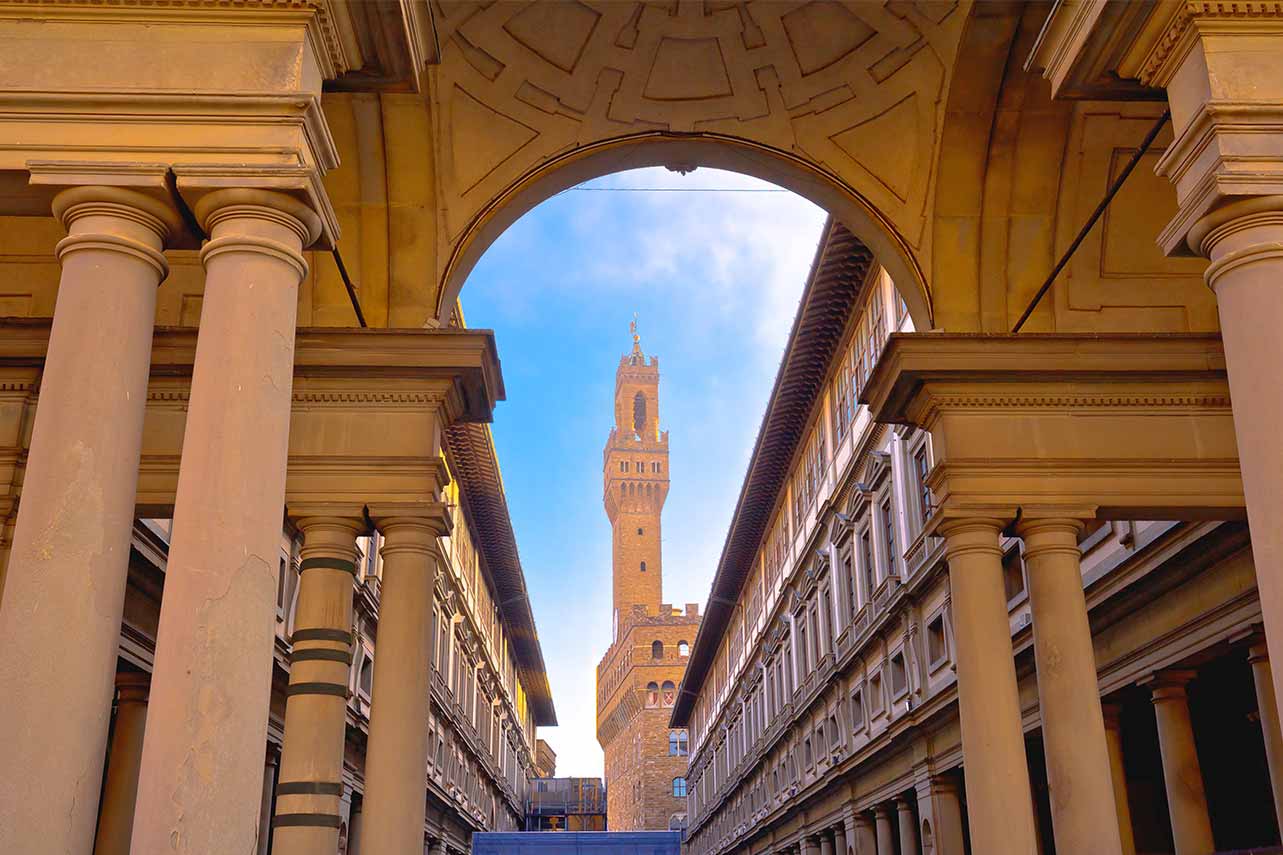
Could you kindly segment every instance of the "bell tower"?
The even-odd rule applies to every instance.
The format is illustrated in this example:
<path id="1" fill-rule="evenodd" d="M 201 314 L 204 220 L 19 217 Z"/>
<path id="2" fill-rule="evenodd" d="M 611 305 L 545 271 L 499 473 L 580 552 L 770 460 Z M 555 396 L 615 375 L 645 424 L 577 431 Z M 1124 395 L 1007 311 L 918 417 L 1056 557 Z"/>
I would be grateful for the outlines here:
<path id="1" fill-rule="evenodd" d="M 633 341 L 631 352 L 622 356 L 617 369 L 614 406 L 615 418 L 603 454 L 604 505 L 613 529 L 612 557 L 614 624 L 617 633 L 621 619 L 629 615 L 634 605 L 644 605 L 652 616 L 659 613 L 662 596 L 661 513 L 669 489 L 668 434 L 659 430 L 659 365 L 657 357 L 646 358 L 642 351 L 635 320 L 630 325 Z"/>

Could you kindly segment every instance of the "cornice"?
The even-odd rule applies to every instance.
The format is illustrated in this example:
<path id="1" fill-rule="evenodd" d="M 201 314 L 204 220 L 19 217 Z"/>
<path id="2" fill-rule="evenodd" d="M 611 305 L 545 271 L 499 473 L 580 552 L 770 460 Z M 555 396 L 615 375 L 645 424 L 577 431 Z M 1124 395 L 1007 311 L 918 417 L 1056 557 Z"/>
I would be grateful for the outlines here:
<path id="1" fill-rule="evenodd" d="M 1142 32 L 1132 53 L 1135 58 L 1123 63 L 1118 71 L 1125 76 L 1135 76 L 1146 86 L 1165 87 L 1202 33 L 1248 34 L 1262 32 L 1278 32 L 1283 26 L 1283 0 L 1183 0 L 1168 7 L 1160 6 L 1153 24 Z"/>

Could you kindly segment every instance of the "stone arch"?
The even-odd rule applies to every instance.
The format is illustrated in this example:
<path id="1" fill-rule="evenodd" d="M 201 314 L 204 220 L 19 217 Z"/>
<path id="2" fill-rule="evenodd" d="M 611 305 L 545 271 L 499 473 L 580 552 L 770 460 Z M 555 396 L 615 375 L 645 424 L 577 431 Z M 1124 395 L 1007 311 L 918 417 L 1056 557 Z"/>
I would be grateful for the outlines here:
<path id="1" fill-rule="evenodd" d="M 431 78 L 430 129 L 433 138 L 437 279 L 435 316 L 445 324 L 468 273 L 488 245 L 524 212 L 557 192 L 591 178 L 631 168 L 660 165 L 681 171 L 704 165 L 756 176 L 798 193 L 828 210 L 872 249 L 897 283 L 919 329 L 932 327 L 932 299 L 923 259 L 929 256 L 930 210 L 942 115 L 940 105 L 969 8 L 965 2 L 898 4 L 848 1 L 798 4 L 628 4 L 590 0 L 571 4 L 453 4 L 435 19 L 441 58 Z"/>

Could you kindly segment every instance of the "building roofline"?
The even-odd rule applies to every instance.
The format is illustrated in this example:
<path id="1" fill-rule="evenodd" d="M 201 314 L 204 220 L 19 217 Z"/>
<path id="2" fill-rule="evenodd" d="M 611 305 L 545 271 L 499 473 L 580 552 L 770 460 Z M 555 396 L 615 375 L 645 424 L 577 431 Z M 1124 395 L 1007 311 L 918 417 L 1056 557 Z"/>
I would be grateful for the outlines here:
<path id="1" fill-rule="evenodd" d="M 687 727 L 694 703 L 705 682 L 769 524 L 816 401 L 820 396 L 850 315 L 875 264 L 871 251 L 831 216 L 826 221 L 772 389 L 711 588 L 670 721 L 672 727 Z"/>
<path id="2" fill-rule="evenodd" d="M 455 423 L 445 429 L 445 445 L 448 463 L 461 488 L 461 498 L 479 541 L 482 568 L 494 588 L 497 603 L 515 656 L 519 678 L 528 698 L 535 726 L 555 726 L 557 722 L 545 665 L 517 547 L 490 426 L 483 423 Z"/>

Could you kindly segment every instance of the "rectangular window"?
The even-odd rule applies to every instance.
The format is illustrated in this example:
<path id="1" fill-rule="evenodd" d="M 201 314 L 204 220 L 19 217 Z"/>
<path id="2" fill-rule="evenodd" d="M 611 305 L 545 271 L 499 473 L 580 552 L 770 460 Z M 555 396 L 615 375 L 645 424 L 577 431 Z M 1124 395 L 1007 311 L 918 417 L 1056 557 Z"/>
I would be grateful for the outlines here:
<path id="1" fill-rule="evenodd" d="M 1002 559 L 1004 587 L 1007 599 L 1009 603 L 1024 593 L 1025 589 L 1022 558 L 1017 548 L 1013 548 L 1004 555 Z"/>
<path id="2" fill-rule="evenodd" d="M 804 679 L 810 673 L 810 658 L 805 614 L 796 621 L 797 627 L 797 651 L 800 679 Z"/>
<path id="3" fill-rule="evenodd" d="M 892 697 L 897 698 L 908 692 L 906 664 L 903 651 L 893 655 L 890 660 L 890 686 Z"/>
<path id="4" fill-rule="evenodd" d="M 945 634 L 944 615 L 942 611 L 934 617 L 927 625 L 927 639 L 928 661 L 932 668 L 937 667 L 947 659 L 947 642 Z"/>
<path id="5" fill-rule="evenodd" d="M 883 544 L 885 552 L 886 568 L 886 576 L 896 575 L 898 558 L 895 531 L 895 520 L 892 502 L 889 496 L 882 505 L 880 510 L 883 526 Z"/>
<path id="6" fill-rule="evenodd" d="M 927 484 L 927 476 L 930 469 L 925 445 L 914 455 L 914 473 L 917 481 L 919 509 L 921 523 L 925 524 L 933 512 L 931 492 Z"/>
<path id="7" fill-rule="evenodd" d="M 882 714 L 885 709 L 885 698 L 883 689 L 882 676 L 880 669 L 869 678 L 869 689 L 870 697 L 869 702 L 871 715 L 876 716 Z"/>
<path id="8" fill-rule="evenodd" d="M 855 571 L 852 550 L 849 543 L 839 552 L 839 563 L 842 583 L 847 587 L 847 619 L 853 619 L 858 609 L 858 581 Z"/>
<path id="9" fill-rule="evenodd" d="M 857 689 L 851 693 L 849 701 L 849 708 L 852 730 L 857 733 L 863 730 L 866 726 L 863 689 Z"/>
<path id="10" fill-rule="evenodd" d="M 865 602 L 871 602 L 876 583 L 874 558 L 870 531 L 866 530 L 860 534 L 861 550 L 861 558 L 863 565 L 865 592 Z"/>

